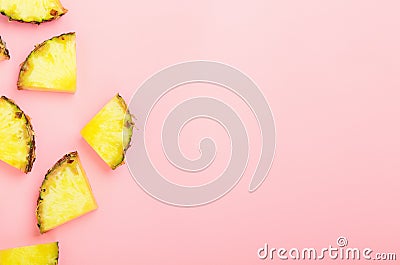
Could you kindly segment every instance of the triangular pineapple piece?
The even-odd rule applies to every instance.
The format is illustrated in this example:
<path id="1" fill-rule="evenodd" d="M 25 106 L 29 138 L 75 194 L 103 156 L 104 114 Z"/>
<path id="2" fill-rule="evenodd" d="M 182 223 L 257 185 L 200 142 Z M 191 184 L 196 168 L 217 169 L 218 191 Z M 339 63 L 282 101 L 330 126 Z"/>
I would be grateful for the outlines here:
<path id="1" fill-rule="evenodd" d="M 42 234 L 56 227 L 93 210 L 97 209 L 97 204 L 92 193 L 90 185 L 80 161 L 77 152 L 71 152 L 58 161 L 47 173 L 41 186 L 37 206 L 36 214 L 39 228 Z"/>
<path id="2" fill-rule="evenodd" d="M 39 24 L 43 22 L 54 20 L 67 13 L 67 9 L 63 8 L 59 0 L 0 0 L 0 13 L 6 16 L 11 20 Z"/>
<path id="3" fill-rule="evenodd" d="M 26 173 L 31 171 L 35 158 L 35 141 L 34 132 L 30 123 L 30 119 L 14 102 L 14 101 L 4 96 L 0 97 L 0 160 L 1 160 L 18 169 Z"/>
<path id="4" fill-rule="evenodd" d="M 15 248 L 3 250 L 0 250 L 0 265 L 54 265 L 58 264 L 59 252 L 58 242 L 52 242 L 54 243 L 41 244 L 29 246 Z"/>
<path id="5" fill-rule="evenodd" d="M 2 39 L 0 35 L 0 61 L 7 60 L 11 59 L 10 58 L 9 52 L 7 48 L 6 49 L 6 44 Z"/>
<path id="6" fill-rule="evenodd" d="M 118 93 L 92 118 L 81 131 L 81 134 L 88 143 L 107 164 L 113 169 L 124 163 L 125 151 L 129 148 L 134 126 L 134 122 L 132 121 L 132 117 L 126 104 L 122 97 Z"/>
<path id="7" fill-rule="evenodd" d="M 75 93 L 76 89 L 76 50 L 75 33 L 67 33 L 51 38 L 36 46 L 34 50 L 29 55 L 21 67 L 17 85 L 19 89 L 32 90 L 49 91 Z"/>

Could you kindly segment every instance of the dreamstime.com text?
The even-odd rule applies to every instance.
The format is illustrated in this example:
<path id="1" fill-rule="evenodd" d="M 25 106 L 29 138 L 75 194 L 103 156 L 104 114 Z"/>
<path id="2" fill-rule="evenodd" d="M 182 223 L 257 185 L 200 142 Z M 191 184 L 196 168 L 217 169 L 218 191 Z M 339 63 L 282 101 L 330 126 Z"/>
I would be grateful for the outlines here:
<path id="1" fill-rule="evenodd" d="M 374 250 L 370 248 L 365 248 L 347 247 L 348 241 L 346 237 L 339 237 L 336 242 L 336 246 L 329 245 L 328 247 L 319 249 L 313 248 L 293 248 L 289 249 L 285 248 L 279 248 L 269 247 L 267 243 L 262 247 L 258 249 L 257 254 L 260 259 L 265 260 L 271 260 L 275 259 L 286 260 L 320 260 L 330 258 L 328 259 L 337 260 L 375 260 L 396 261 L 396 253 L 392 252 L 374 252 Z"/>

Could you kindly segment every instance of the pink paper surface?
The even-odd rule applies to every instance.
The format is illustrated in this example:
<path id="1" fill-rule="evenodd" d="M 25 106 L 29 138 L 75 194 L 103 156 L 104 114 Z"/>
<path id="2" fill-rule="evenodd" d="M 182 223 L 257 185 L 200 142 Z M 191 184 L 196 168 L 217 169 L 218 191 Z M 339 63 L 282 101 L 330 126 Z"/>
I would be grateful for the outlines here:
<path id="1" fill-rule="evenodd" d="M 399 1 L 351 1 L 260 1 L 127 1 L 82 1 L 62 0 L 63 5 L 70 11 L 58 20 L 38 26 L 7 21 L 6 17 L 0 17 L 0 34 L 10 50 L 11 61 L 0 62 L 0 94 L 13 99 L 31 118 L 37 141 L 37 159 L 30 174 L 26 175 L 0 161 L 0 249 L 54 241 L 60 241 L 60 265 L 87 264 L 219 264 L 314 263 L 308 260 L 300 261 L 259 259 L 256 251 L 266 243 L 275 248 L 323 248 L 335 244 L 339 235 L 348 238 L 349 247 L 370 248 L 378 252 L 396 252 L 399 257 L 400 142 L 399 109 L 400 34 Z M 191 60 L 209 60 L 223 62 L 238 68 L 253 79 L 263 92 L 274 114 L 277 139 L 275 160 L 267 179 L 255 193 L 248 193 L 248 186 L 260 153 L 257 123 L 247 106 L 234 94 L 210 85 L 198 84 L 184 86 L 165 96 L 151 116 L 149 151 L 159 170 L 177 183 L 192 185 L 211 181 L 223 170 L 229 158 L 229 138 L 221 127 L 211 121 L 195 121 L 183 130 L 180 141 L 183 153 L 191 159 L 199 157 L 198 142 L 202 137 L 211 136 L 218 144 L 217 159 L 208 170 L 197 175 L 189 175 L 178 171 L 166 161 L 161 149 L 160 128 L 167 111 L 184 99 L 203 95 L 217 97 L 234 108 L 245 123 L 251 147 L 248 167 L 239 184 L 227 195 L 213 203 L 201 207 L 181 208 L 162 203 L 147 195 L 133 180 L 126 165 L 112 172 L 80 136 L 80 130 L 105 103 L 118 92 L 128 101 L 143 82 L 156 72 L 170 65 Z M 98 210 L 42 235 L 36 227 L 35 210 L 39 187 L 47 170 L 66 153 L 78 150 L 99 206 Z M 75 95 L 16 90 L 19 67 L 34 46 L 53 36 L 75 30 L 77 38 L 78 89 Z M 353 264 L 396 264 L 394 261 L 361 261 L 346 261 Z M 322 264 L 341 264 L 345 261 L 326 259 Z"/>

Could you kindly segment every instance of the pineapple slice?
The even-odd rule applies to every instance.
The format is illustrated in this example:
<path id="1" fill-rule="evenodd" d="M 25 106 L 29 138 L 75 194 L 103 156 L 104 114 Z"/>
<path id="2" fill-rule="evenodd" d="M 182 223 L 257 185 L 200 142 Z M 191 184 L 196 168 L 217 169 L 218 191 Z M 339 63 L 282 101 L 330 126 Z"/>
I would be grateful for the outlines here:
<path id="1" fill-rule="evenodd" d="M 93 210 L 97 209 L 97 204 L 94 197 L 89 183 L 84 170 L 79 159 L 77 152 L 71 152 L 59 160 L 47 173 L 41 186 L 37 206 L 36 215 L 40 232 L 44 233 L 56 227 Z"/>
<path id="2" fill-rule="evenodd" d="M 59 252 L 58 242 L 54 242 L 52 243 L 42 244 L 9 249 L 5 250 L 0 250 L 0 265 L 26 265 L 30 264 L 39 265 L 54 265 L 58 264 Z"/>
<path id="3" fill-rule="evenodd" d="M 35 158 L 35 139 L 33 130 L 30 122 L 30 118 L 10 99 L 4 96 L 0 97 L 0 160 L 1 160 L 18 169 L 26 173 L 31 171 Z"/>
<path id="4" fill-rule="evenodd" d="M 11 20 L 15 20 L 21 22 L 26 22 L 30 23 L 39 24 L 43 22 L 50 21 L 56 19 L 65 14 L 68 10 L 63 7 L 59 0 L 0 0 L 0 13 L 6 16 Z"/>
<path id="5" fill-rule="evenodd" d="M 6 44 L 2 39 L 0 35 L 0 61 L 7 60 L 11 59 L 10 58 L 9 52 L 7 48 L 6 49 Z"/>
<path id="6" fill-rule="evenodd" d="M 29 55 L 21 67 L 17 84 L 18 89 L 63 92 L 74 93 L 76 90 L 76 52 L 75 33 L 71 32 L 57 36 L 43 42 L 35 47 L 35 48 Z"/>
<path id="7" fill-rule="evenodd" d="M 131 139 L 133 132 L 134 122 L 132 121 L 132 117 L 125 102 L 121 96 L 117 94 L 91 119 L 81 131 L 81 134 L 86 141 L 109 166 L 113 169 L 124 163 L 125 152 L 129 148 Z"/>

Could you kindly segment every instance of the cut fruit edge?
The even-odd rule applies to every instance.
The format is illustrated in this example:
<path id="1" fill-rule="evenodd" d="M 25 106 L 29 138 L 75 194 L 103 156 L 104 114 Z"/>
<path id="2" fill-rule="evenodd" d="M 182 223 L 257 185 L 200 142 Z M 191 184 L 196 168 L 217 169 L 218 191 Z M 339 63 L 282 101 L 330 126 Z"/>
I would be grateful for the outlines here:
<path id="1" fill-rule="evenodd" d="M 59 242 L 57 241 L 54 242 L 44 243 L 39 244 L 22 246 L 18 247 L 14 247 L 0 250 L 0 258 L 3 251 L 4 252 L 23 250 L 30 250 L 41 247 L 55 247 L 55 248 L 57 252 L 55 256 L 55 261 L 54 265 L 58 264 L 59 258 L 59 253 L 60 255 L 59 248 Z M 47 249 L 46 249 L 46 250 L 50 251 Z M 0 261 L 1 262 L 1 259 Z M 0 263 L 1 264 L 3 263 Z"/>
<path id="2" fill-rule="evenodd" d="M 18 90 L 32 90 L 41 91 L 62 92 L 69 92 L 67 91 L 59 90 L 53 89 L 55 90 L 45 88 L 45 89 L 38 87 L 24 87 L 21 83 L 21 78 L 25 72 L 29 69 L 29 61 L 30 59 L 35 53 L 49 42 L 65 36 L 74 36 L 75 39 L 76 37 L 76 33 L 74 32 L 66 32 L 68 33 L 63 33 L 59 35 L 51 37 L 51 38 L 45 40 L 39 44 L 35 45 L 34 48 L 29 54 L 24 61 L 20 64 L 20 68 L 18 76 L 17 87 Z M 74 91 L 75 92 L 70 92 L 72 93 L 76 92 Z"/>
<path id="3" fill-rule="evenodd" d="M 134 115 L 130 113 L 128 106 L 122 96 L 118 92 L 114 97 L 109 100 L 89 121 L 81 130 L 81 134 L 87 143 L 104 162 L 113 170 L 114 170 L 125 163 L 125 158 L 126 152 L 131 146 L 132 139 L 133 135 L 133 130 L 135 127 L 135 123 L 132 121 L 136 119 Z M 121 107 L 124 113 L 123 116 L 123 122 L 121 134 L 122 134 L 122 150 L 121 159 L 114 163 L 111 163 L 111 161 L 107 161 L 96 147 L 95 143 L 87 137 L 88 133 L 86 132 L 93 120 L 97 119 L 108 105 L 112 103 L 113 101 Z"/>
<path id="4" fill-rule="evenodd" d="M 64 8 L 61 3 L 60 1 L 56 0 L 58 3 L 60 7 L 62 12 L 61 13 L 56 10 L 52 9 L 50 12 L 56 13 L 53 15 L 52 13 L 51 16 L 49 19 L 42 19 L 41 21 L 35 20 L 26 21 L 22 19 L 18 19 L 6 13 L 6 11 L 0 11 L 0 15 L 1 14 L 7 17 L 9 21 L 14 21 L 22 23 L 27 23 L 39 25 L 42 23 L 49 22 L 56 20 L 64 15 L 68 12 L 68 9 Z"/>
<path id="5" fill-rule="evenodd" d="M 44 230 L 40 224 L 40 221 L 41 217 L 39 211 L 40 206 L 42 201 L 43 200 L 42 195 L 43 188 L 46 183 L 47 180 L 48 182 L 48 176 L 56 169 L 61 166 L 66 162 L 68 163 L 71 159 L 77 159 L 80 164 L 80 160 L 77 151 L 74 151 L 67 154 L 66 154 L 60 159 L 48 170 L 42 183 L 39 190 L 39 195 L 37 201 L 36 213 L 37 221 L 38 221 L 37 225 L 41 234 L 43 234 L 49 231 L 54 229 L 59 226 L 66 223 L 97 209 L 98 207 L 97 203 L 93 195 L 93 192 L 90 184 L 88 180 L 86 174 L 85 176 L 89 190 L 95 206 L 92 210 L 81 214 L 72 219 L 65 222 L 61 223 L 55 227 L 45 230 Z"/>

